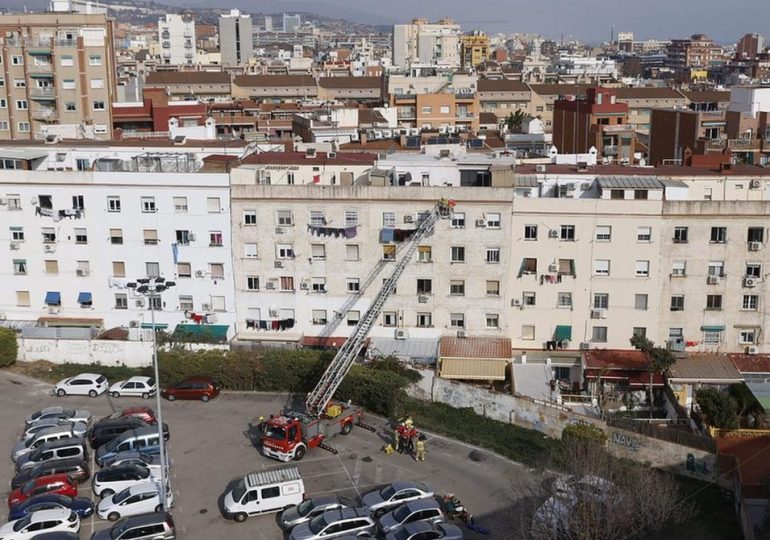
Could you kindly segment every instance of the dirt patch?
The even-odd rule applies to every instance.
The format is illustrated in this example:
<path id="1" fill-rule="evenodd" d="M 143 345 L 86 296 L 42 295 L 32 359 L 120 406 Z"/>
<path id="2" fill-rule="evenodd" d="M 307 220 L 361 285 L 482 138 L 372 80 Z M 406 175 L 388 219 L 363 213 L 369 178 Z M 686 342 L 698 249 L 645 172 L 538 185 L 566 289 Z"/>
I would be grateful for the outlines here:
<path id="1" fill-rule="evenodd" d="M 12 365 L 3 369 L 3 371 L 26 376 L 52 383 L 58 382 L 62 377 L 57 365 L 52 362 L 41 360 L 30 362 L 16 362 Z"/>

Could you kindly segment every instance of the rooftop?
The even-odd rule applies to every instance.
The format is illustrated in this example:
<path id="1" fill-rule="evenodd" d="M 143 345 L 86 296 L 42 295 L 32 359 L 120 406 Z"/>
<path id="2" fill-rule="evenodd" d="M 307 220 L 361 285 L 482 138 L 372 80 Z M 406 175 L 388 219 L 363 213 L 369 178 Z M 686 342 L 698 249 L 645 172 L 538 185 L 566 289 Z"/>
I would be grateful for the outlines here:
<path id="1" fill-rule="evenodd" d="M 353 89 L 368 88 L 381 89 L 384 80 L 380 77 L 367 76 L 367 77 L 350 77 L 326 77 L 318 79 L 318 85 L 325 88 L 342 89 Z"/>
<path id="2" fill-rule="evenodd" d="M 728 356 L 738 370 L 742 373 L 770 373 L 770 355 L 764 354 L 753 355 L 738 353 L 731 354 L 728 354 Z"/>
<path id="3" fill-rule="evenodd" d="M 145 85 L 187 84 L 230 84 L 230 74 L 223 72 L 217 72 L 195 71 L 188 72 L 182 71 L 161 71 L 157 72 L 151 72 L 146 75 Z"/>
<path id="4" fill-rule="evenodd" d="M 479 79 L 477 85 L 477 90 L 480 92 L 490 91 L 503 92 L 530 92 L 530 87 L 523 82 L 514 80 L 504 79 L 499 80 L 489 79 Z"/>
<path id="5" fill-rule="evenodd" d="M 314 165 L 318 164 L 329 165 L 340 165 L 357 166 L 374 165 L 377 156 L 375 154 L 361 153 L 337 153 L 333 158 L 324 152 L 317 152 L 315 157 L 307 157 L 307 154 L 303 152 L 266 152 L 258 154 L 253 154 L 245 158 L 241 163 L 245 165 Z"/>
<path id="6" fill-rule="evenodd" d="M 633 350 L 593 349 L 583 352 L 585 367 L 589 369 L 619 369 L 643 371 L 648 371 L 649 362 L 642 351 Z"/>
<path id="7" fill-rule="evenodd" d="M 300 75 L 241 75 L 234 78 L 234 84 L 238 86 L 257 87 L 299 87 L 316 86 L 316 80 L 312 76 Z"/>
<path id="8" fill-rule="evenodd" d="M 669 368 L 669 379 L 676 379 L 723 381 L 738 381 L 742 380 L 741 374 L 727 355 L 718 353 L 689 353 L 686 355 L 678 358 L 675 364 Z"/>
<path id="9" fill-rule="evenodd" d="M 512 358 L 512 347 L 510 338 L 491 338 L 469 337 L 462 338 L 454 337 L 441 337 L 439 347 L 439 356 L 450 358 L 473 358 L 506 359 Z"/>
<path id="10" fill-rule="evenodd" d="M 719 168 L 679 166 L 637 167 L 614 165 L 602 165 L 590 166 L 584 170 L 579 170 L 577 165 L 566 165 L 546 164 L 546 174 L 578 174 L 592 176 L 658 176 L 681 177 L 706 176 L 770 176 L 770 168 L 753 165 L 733 165 L 729 169 L 721 170 Z M 533 163 L 525 163 L 517 166 L 517 173 L 526 174 L 544 174 L 537 170 L 538 165 Z"/>

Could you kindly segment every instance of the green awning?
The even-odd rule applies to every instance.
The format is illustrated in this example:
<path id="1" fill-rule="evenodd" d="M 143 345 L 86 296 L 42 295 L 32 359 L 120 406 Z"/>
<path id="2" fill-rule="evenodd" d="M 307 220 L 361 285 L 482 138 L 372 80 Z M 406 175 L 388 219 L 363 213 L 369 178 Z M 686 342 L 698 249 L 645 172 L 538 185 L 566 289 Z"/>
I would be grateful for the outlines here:
<path id="1" fill-rule="evenodd" d="M 572 330 L 571 325 L 557 325 L 555 330 L 554 337 L 555 341 L 567 340 L 571 340 L 572 336 Z"/>
<path id="2" fill-rule="evenodd" d="M 155 323 L 154 327 L 155 325 L 156 330 L 164 330 L 168 328 L 168 324 L 166 323 Z M 153 328 L 153 324 L 151 323 L 142 323 L 141 326 L 142 329 L 151 329 Z"/>
<path id="3" fill-rule="evenodd" d="M 701 331 L 708 332 L 720 332 L 725 331 L 726 328 L 725 325 L 703 325 L 705 326 L 701 326 Z"/>
<path id="4" fill-rule="evenodd" d="M 26 52 L 31 55 L 46 56 L 51 56 L 52 52 L 50 48 L 48 49 L 30 49 Z"/>
<path id="5" fill-rule="evenodd" d="M 34 79 L 40 78 L 44 78 L 49 79 L 53 78 L 53 74 L 51 73 L 30 73 L 29 76 Z"/>
<path id="6" fill-rule="evenodd" d="M 197 338 L 202 338 L 208 340 L 220 342 L 226 342 L 229 325 L 188 324 L 178 324 L 174 331 L 174 336 L 186 338 L 193 340 Z"/>

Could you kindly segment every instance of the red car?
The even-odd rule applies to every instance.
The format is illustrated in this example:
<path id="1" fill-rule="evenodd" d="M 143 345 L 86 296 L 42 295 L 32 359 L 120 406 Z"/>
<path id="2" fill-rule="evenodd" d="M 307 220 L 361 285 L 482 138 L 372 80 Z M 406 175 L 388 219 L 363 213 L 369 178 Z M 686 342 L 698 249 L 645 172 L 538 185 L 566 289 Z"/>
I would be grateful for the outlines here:
<path id="1" fill-rule="evenodd" d="M 157 425 L 157 419 L 154 411 L 152 408 L 145 406 L 135 406 L 133 407 L 128 407 L 105 417 L 102 419 L 112 419 L 134 417 L 138 418 L 150 425 Z"/>
<path id="2" fill-rule="evenodd" d="M 31 497 L 44 494 L 58 494 L 72 497 L 76 497 L 78 493 L 77 481 L 66 474 L 55 474 L 33 479 L 12 491 L 8 497 L 8 504 L 9 508 L 26 500 Z"/>
<path id="3" fill-rule="evenodd" d="M 193 399 L 207 402 L 218 395 L 221 389 L 221 384 L 210 377 L 204 376 L 194 376 L 186 379 L 174 385 L 168 387 L 161 392 L 162 397 L 171 401 L 178 399 Z"/>

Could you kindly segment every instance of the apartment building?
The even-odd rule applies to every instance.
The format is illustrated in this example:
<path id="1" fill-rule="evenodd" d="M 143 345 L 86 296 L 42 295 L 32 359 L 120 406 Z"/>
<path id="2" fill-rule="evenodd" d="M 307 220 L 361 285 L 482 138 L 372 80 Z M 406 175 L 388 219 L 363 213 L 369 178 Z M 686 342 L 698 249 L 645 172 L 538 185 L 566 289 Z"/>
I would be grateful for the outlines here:
<path id="1" fill-rule="evenodd" d="M 319 93 L 318 84 L 314 77 L 303 75 L 241 75 L 234 78 L 232 88 L 232 97 L 236 99 L 250 99 L 261 102 L 283 103 L 316 98 Z"/>
<path id="2" fill-rule="evenodd" d="M 449 19 L 444 19 L 431 23 L 425 19 L 415 19 L 409 24 L 396 24 L 393 28 L 392 59 L 393 66 L 403 69 L 408 69 L 414 65 L 439 67 L 444 68 L 456 68 L 461 66 L 461 53 L 460 49 L 461 29 L 460 25 Z"/>
<path id="3" fill-rule="evenodd" d="M 219 17 L 219 40 L 221 59 L 222 65 L 238 66 L 249 62 L 253 55 L 253 51 L 252 20 L 250 15 L 242 14 L 238 9 L 231 9 L 229 14 L 224 14 Z"/>
<path id="4" fill-rule="evenodd" d="M 196 44 L 195 23 L 194 19 L 177 14 L 167 14 L 158 21 L 158 40 L 161 45 L 161 63 L 165 65 L 193 65 L 196 54 Z"/>
<path id="5" fill-rule="evenodd" d="M 475 68 L 480 64 L 489 60 L 490 56 L 489 43 L 489 36 L 479 30 L 474 32 L 461 36 L 461 67 L 466 68 Z"/>
<path id="6" fill-rule="evenodd" d="M 519 110 L 533 115 L 543 112 L 543 106 L 537 112 L 533 106 L 534 93 L 528 85 L 520 81 L 505 79 L 496 80 L 483 78 L 478 81 L 477 94 L 481 111 L 495 114 L 499 120 Z"/>
<path id="7" fill-rule="evenodd" d="M 144 89 L 161 89 L 166 92 L 171 100 L 177 100 L 198 99 L 202 101 L 230 101 L 232 97 L 231 77 L 227 72 L 189 71 L 159 71 L 147 73 L 144 83 Z"/>
<path id="8" fill-rule="evenodd" d="M 770 127 L 768 123 L 768 113 L 770 113 L 770 88 L 736 86 L 731 89 L 731 100 L 726 116 L 726 145 L 731 151 L 734 163 L 754 164 L 765 165 L 770 163 Z"/>
<path id="9" fill-rule="evenodd" d="M 102 14 L 51 13 L 0 15 L 0 140 L 28 140 L 53 135 L 71 138 L 109 139 L 111 135 L 111 119 L 110 104 L 115 100 L 116 90 L 115 53 L 113 47 L 113 21 Z"/>
<path id="10" fill-rule="evenodd" d="M 672 40 L 667 49 L 667 67 L 673 69 L 679 81 L 689 82 L 698 79 L 705 79 L 708 74 L 708 69 L 722 58 L 722 48 L 704 34 L 694 34 L 688 38 Z"/>
<path id="11" fill-rule="evenodd" d="M 376 155 L 363 153 L 352 154 L 350 153 L 318 152 L 314 150 L 303 152 L 267 152 L 250 155 L 241 161 L 241 166 L 232 171 L 232 184 L 271 185 L 306 185 L 329 186 L 333 185 L 350 186 L 373 168 L 376 160 Z"/>

